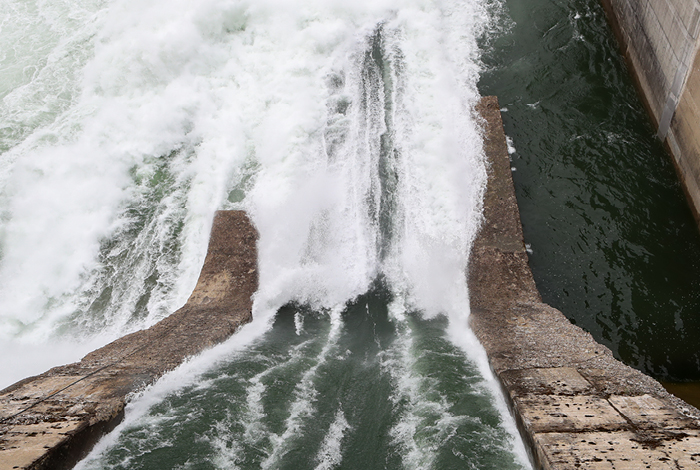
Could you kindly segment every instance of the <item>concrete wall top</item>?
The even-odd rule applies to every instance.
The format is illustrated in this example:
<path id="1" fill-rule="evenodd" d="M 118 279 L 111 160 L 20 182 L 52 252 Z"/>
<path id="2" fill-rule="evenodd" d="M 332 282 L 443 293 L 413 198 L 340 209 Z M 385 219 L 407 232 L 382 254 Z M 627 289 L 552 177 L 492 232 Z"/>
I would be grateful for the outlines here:
<path id="1" fill-rule="evenodd" d="M 486 123 L 486 152 L 489 162 L 489 181 L 484 203 L 484 224 L 473 247 L 469 270 L 472 328 L 486 350 L 492 368 L 502 385 L 525 440 L 529 443 L 536 467 L 549 470 L 598 469 L 700 469 L 700 411 L 671 395 L 656 381 L 616 360 L 609 349 L 595 341 L 590 334 L 569 322 L 562 313 L 542 302 L 528 265 L 498 103 L 495 97 L 485 97 L 478 108 Z"/>
<path id="2" fill-rule="evenodd" d="M 23 469 L 68 469 L 84 456 L 103 434 L 114 428 L 122 419 L 127 395 L 152 383 L 164 373 L 175 368 L 186 359 L 228 338 L 243 324 L 251 320 L 252 295 L 257 289 L 257 232 L 243 211 L 219 211 L 215 216 L 208 251 L 197 286 L 185 306 L 152 327 L 123 337 L 85 356 L 80 362 L 54 368 L 43 374 L 26 379 L 0 391 L 0 470 Z"/>

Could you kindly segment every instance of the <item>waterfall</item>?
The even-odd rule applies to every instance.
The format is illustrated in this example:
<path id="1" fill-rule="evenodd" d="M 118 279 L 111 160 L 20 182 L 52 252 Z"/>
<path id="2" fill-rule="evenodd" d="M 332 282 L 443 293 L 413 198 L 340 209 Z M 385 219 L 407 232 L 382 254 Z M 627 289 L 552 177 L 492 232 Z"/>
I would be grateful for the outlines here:
<path id="1" fill-rule="evenodd" d="M 0 8 L 11 21 L 2 23 L 0 75 L 1 119 L 0 154 L 0 331 L 3 353 L 24 357 L 1 371 L 6 384 L 52 365 L 79 359 L 86 351 L 127 333 L 153 324 L 183 304 L 193 288 L 205 254 L 211 220 L 216 209 L 245 209 L 258 229 L 260 288 L 254 297 L 254 321 L 226 345 L 182 368 L 202 373 L 267 341 L 291 304 L 302 308 L 294 314 L 296 337 L 308 335 L 317 315 L 326 315 L 329 330 L 289 348 L 289 361 L 314 362 L 298 380 L 283 429 L 257 429 L 248 417 L 264 415 L 265 378 L 292 363 L 283 362 L 245 377 L 251 386 L 240 393 L 248 411 L 230 420 L 246 428 L 248 445 L 262 434 L 268 447 L 260 465 L 276 469 L 288 453 L 300 424 L 314 416 L 318 375 L 343 352 L 337 344 L 350 333 L 347 309 L 379 288 L 391 340 L 375 336 L 377 371 L 391 387 L 386 397 L 397 402 L 386 444 L 403 450 L 402 466 L 417 469 L 440 458 L 427 450 L 467 421 L 424 389 L 430 381 L 413 369 L 420 363 L 415 347 L 421 322 L 436 322 L 461 350 L 464 362 L 489 375 L 485 357 L 467 327 L 469 305 L 465 273 L 470 245 L 477 231 L 486 176 L 478 119 L 474 114 L 479 68 L 477 40 L 489 27 L 490 5 L 484 1 L 381 0 L 377 1 L 187 0 L 84 0 L 72 6 L 10 0 Z M 355 429 L 353 411 L 340 404 L 330 415 L 332 423 L 315 456 L 319 468 L 334 468 L 345 437 Z M 415 431 L 427 402 L 438 408 L 432 418 L 444 423 L 428 441 L 416 441 Z M 208 440 L 221 462 L 234 462 L 241 443 L 233 445 L 229 438 Z M 135 426 L 159 396 L 155 391 L 136 405 L 125 426 Z M 504 405 L 491 397 L 482 403 L 487 410 Z M 157 390 L 174 390 L 166 377 Z M 119 434 L 101 444 L 103 453 Z M 303 352 L 320 340 L 319 351 Z M 22 50 L 28 36 L 34 47 Z"/>

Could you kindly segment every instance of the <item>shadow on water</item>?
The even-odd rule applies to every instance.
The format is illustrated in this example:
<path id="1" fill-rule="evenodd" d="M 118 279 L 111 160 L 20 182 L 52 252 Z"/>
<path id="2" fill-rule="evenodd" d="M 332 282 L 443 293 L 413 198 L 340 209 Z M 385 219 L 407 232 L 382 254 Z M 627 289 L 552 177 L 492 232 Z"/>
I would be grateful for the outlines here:
<path id="1" fill-rule="evenodd" d="M 235 354 L 226 362 L 204 375 L 198 384 L 173 392 L 150 410 L 147 415 L 121 433 L 115 445 L 87 464 L 86 468 L 134 469 L 167 468 L 384 469 L 424 468 L 455 469 L 472 468 L 501 470 L 521 468 L 511 452 L 511 443 L 475 366 L 446 337 L 446 318 L 427 320 L 416 314 L 408 314 L 403 318 L 394 318 L 389 311 L 391 297 L 380 283 L 339 312 L 317 312 L 303 306 L 289 305 L 279 310 L 272 328 L 252 346 Z"/>
<path id="2" fill-rule="evenodd" d="M 571 321 L 585 329 L 627 363 L 659 379 L 669 381 L 700 381 L 700 237 L 669 158 L 663 149 L 638 98 L 601 6 L 596 0 L 504 0 L 503 22 L 510 21 L 510 29 L 492 36 L 483 59 L 487 69 L 479 83 L 482 94 L 499 96 L 506 132 L 517 150 L 512 155 L 513 173 L 526 242 L 531 246 L 530 264 L 544 300 L 562 311 Z"/>

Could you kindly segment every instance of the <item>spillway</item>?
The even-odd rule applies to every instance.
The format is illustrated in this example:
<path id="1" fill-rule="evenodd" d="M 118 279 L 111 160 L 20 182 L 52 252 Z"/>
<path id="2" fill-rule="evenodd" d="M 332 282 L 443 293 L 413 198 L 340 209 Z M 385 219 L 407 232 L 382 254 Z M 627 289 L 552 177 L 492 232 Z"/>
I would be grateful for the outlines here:
<path id="1" fill-rule="evenodd" d="M 2 352 L 17 359 L 3 364 L 5 384 L 62 363 L 75 361 L 94 348 L 158 322 L 184 304 L 194 287 L 205 256 L 211 221 L 217 209 L 246 209 L 258 231 L 259 288 L 254 298 L 253 320 L 230 341 L 187 363 L 132 400 L 123 423 L 78 468 L 464 468 L 528 468 L 525 452 L 488 369 L 485 355 L 468 328 L 469 301 L 465 270 L 471 244 L 477 232 L 486 177 L 479 118 L 475 115 L 480 52 L 476 42 L 490 27 L 492 5 L 479 1 L 282 2 L 272 1 L 137 2 L 122 0 L 54 4 L 14 2 L 1 6 L 11 21 L 2 28 L 2 120 L 0 178 L 2 205 L 0 288 Z"/>

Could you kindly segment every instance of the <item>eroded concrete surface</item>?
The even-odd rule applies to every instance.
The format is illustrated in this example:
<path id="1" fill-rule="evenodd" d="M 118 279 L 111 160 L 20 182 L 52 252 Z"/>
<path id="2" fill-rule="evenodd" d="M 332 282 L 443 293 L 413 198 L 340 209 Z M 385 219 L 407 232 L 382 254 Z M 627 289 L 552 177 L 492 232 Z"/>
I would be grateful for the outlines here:
<path id="1" fill-rule="evenodd" d="M 469 270 L 472 327 L 487 351 L 492 369 L 500 380 L 525 440 L 530 444 L 536 468 L 561 470 L 588 469 L 700 469 L 700 412 L 667 392 L 658 382 L 616 360 L 609 349 L 597 343 L 590 334 L 569 322 L 562 313 L 542 302 L 532 277 L 525 248 L 498 103 L 496 97 L 485 97 L 478 109 L 487 122 L 486 152 L 490 161 L 489 182 L 484 204 L 485 223 L 474 245 Z"/>
<path id="2" fill-rule="evenodd" d="M 257 233 L 243 211 L 219 211 L 215 216 L 206 259 L 196 287 L 185 306 L 152 327 L 123 337 L 104 347 L 89 354 L 77 363 L 54 368 L 41 375 L 26 379 L 0 391 L 0 470 L 21 469 L 70 469 L 94 444 L 105 433 L 115 427 L 122 418 L 127 395 L 142 388 L 182 363 L 185 359 L 227 339 L 243 324 L 251 320 L 252 296 L 258 285 L 256 244 Z"/>

